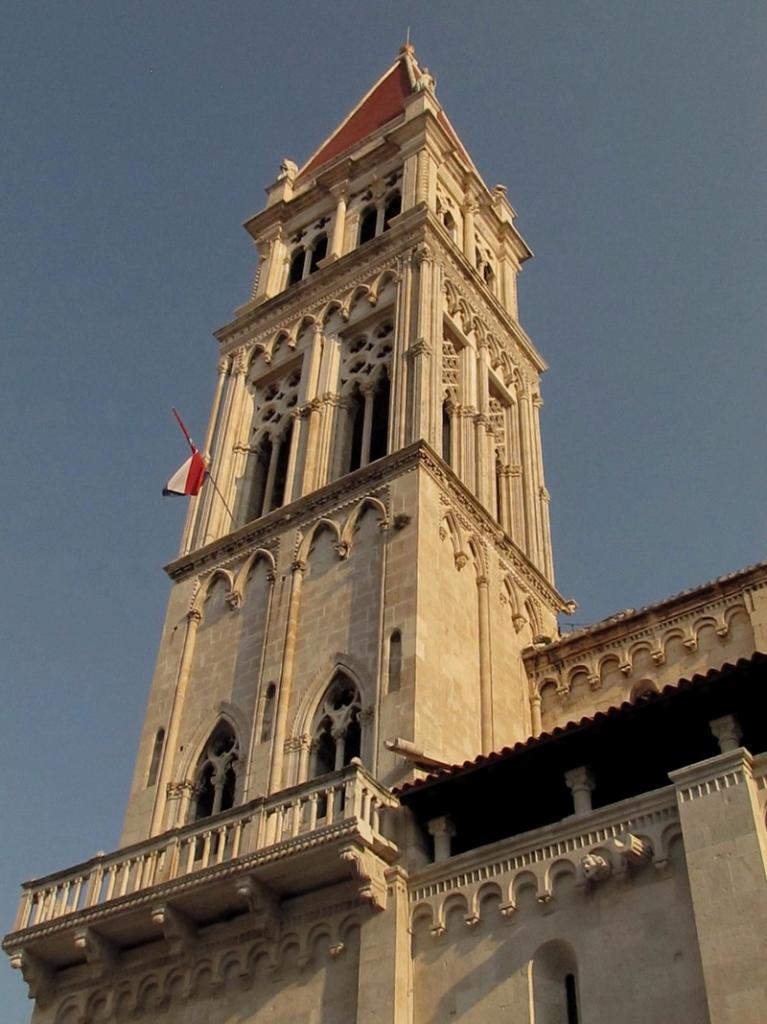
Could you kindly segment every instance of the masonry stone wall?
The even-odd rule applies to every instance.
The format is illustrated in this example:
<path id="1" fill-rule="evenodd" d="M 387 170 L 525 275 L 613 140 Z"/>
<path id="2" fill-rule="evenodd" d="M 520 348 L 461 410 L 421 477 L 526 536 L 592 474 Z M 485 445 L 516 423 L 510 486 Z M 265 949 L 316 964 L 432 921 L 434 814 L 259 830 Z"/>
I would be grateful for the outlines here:
<path id="1" fill-rule="evenodd" d="M 557 942 L 572 950 L 581 1018 L 585 1021 L 644 1024 L 672 1019 L 679 1024 L 708 1024 L 708 1015 L 683 848 L 680 840 L 671 845 L 669 865 L 660 872 L 648 866 L 629 883 L 624 879 L 609 880 L 593 890 L 576 887 L 571 874 L 555 880 L 552 902 L 541 905 L 532 886 L 519 889 L 514 917 L 506 920 L 499 911 L 500 895 L 489 885 L 476 923 L 467 924 L 468 906 L 459 894 L 445 911 L 445 934 L 433 935 L 430 917 L 416 917 L 413 928 L 414 992 L 414 1024 L 435 1024 L 452 1019 L 471 1024 L 502 1020 L 511 1024 L 566 1023 L 567 1016 L 530 1011 L 546 999 L 534 965 L 547 943 Z"/>

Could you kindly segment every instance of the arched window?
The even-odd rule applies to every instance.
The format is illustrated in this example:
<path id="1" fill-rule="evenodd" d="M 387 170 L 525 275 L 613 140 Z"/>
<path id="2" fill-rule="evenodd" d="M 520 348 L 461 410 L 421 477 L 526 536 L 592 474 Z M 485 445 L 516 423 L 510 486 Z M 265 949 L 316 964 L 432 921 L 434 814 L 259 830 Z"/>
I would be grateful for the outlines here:
<path id="1" fill-rule="evenodd" d="M 482 276 L 487 286 L 492 289 L 494 283 L 495 275 L 492 267 L 489 263 L 485 262 L 482 268 Z"/>
<path id="2" fill-rule="evenodd" d="M 389 693 L 395 692 L 400 689 L 401 681 L 402 657 L 402 643 L 401 632 L 395 629 L 390 636 L 389 645 L 388 670 L 388 684 L 387 689 Z"/>
<path id="3" fill-rule="evenodd" d="M 392 220 L 401 213 L 401 194 L 397 191 L 392 193 L 387 197 L 384 212 L 383 231 L 389 230 L 391 220 Z"/>
<path id="4" fill-rule="evenodd" d="M 286 485 L 293 431 L 293 422 L 291 418 L 278 443 L 279 445 L 270 502 L 270 511 L 282 506 L 286 499 Z"/>
<path id="5" fill-rule="evenodd" d="M 274 709 L 276 693 L 276 684 L 270 683 L 267 687 L 265 694 L 262 715 L 260 738 L 260 742 L 266 742 L 271 739 L 274 714 Z"/>
<path id="6" fill-rule="evenodd" d="M 370 439 L 369 463 L 387 455 L 388 445 L 388 436 L 390 393 L 390 385 L 388 376 L 384 368 L 378 379 L 373 399 L 372 417 Z"/>
<path id="7" fill-rule="evenodd" d="M 377 220 L 378 214 L 375 206 L 368 206 L 362 212 L 360 217 L 359 240 L 360 245 L 372 239 L 376 236 Z"/>
<path id="8" fill-rule="evenodd" d="M 318 270 L 320 261 L 324 259 L 327 254 L 328 240 L 326 233 L 318 236 L 313 245 L 309 270 L 309 275 Z"/>
<path id="9" fill-rule="evenodd" d="M 362 448 L 364 429 L 364 401 L 357 387 L 349 397 L 348 416 L 348 462 L 345 472 L 351 472 L 361 467 L 362 461 Z"/>
<path id="10" fill-rule="evenodd" d="M 243 523 L 259 518 L 263 513 L 263 507 L 269 468 L 272 455 L 272 441 L 268 435 L 264 435 L 255 449 L 249 456 L 249 468 L 250 481 Z"/>
<path id="11" fill-rule="evenodd" d="M 164 744 L 165 734 L 165 730 L 161 728 L 157 730 L 154 741 L 146 785 L 148 789 L 156 784 Z"/>
<path id="12" fill-rule="evenodd" d="M 580 1018 L 578 1000 L 577 967 L 574 950 L 568 944 L 562 941 L 555 940 L 545 943 L 536 953 L 532 962 L 532 982 L 536 1024 L 579 1024 Z"/>
<path id="13" fill-rule="evenodd" d="M 227 721 L 221 721 L 214 729 L 209 738 L 197 765 L 195 776 L 196 797 L 193 810 L 193 819 L 196 820 L 217 814 L 232 807 L 235 801 L 236 781 L 236 768 L 238 764 L 239 749 L 237 739 L 233 729 Z"/>
<path id="14" fill-rule="evenodd" d="M 302 280 L 305 260 L 305 252 L 303 247 L 299 247 L 291 255 L 287 285 L 289 287 Z"/>
<path id="15" fill-rule="evenodd" d="M 334 677 L 326 692 L 315 717 L 313 775 L 317 776 L 332 771 L 339 770 L 361 754 L 361 729 L 360 722 L 361 704 L 359 691 L 355 683 L 340 670 Z"/>
<path id="16" fill-rule="evenodd" d="M 452 432 L 452 422 L 450 406 L 446 399 L 442 406 L 442 458 L 448 465 L 452 467 L 451 456 Z"/>
<path id="17" fill-rule="evenodd" d="M 453 241 L 457 241 L 457 226 L 454 218 L 451 212 L 448 209 L 443 216 L 443 223 Z"/>

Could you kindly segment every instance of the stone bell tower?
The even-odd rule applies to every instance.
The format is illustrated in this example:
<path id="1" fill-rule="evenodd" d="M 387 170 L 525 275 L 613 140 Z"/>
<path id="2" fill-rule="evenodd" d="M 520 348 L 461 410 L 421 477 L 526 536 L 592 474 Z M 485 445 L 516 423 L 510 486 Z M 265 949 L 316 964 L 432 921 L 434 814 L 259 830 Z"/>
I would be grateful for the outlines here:
<path id="1" fill-rule="evenodd" d="M 166 568 L 173 585 L 122 838 L 128 843 L 340 768 L 356 757 L 387 786 L 401 781 L 420 765 L 454 762 L 530 735 L 536 716 L 520 654 L 537 637 L 553 637 L 562 600 L 555 590 L 538 418 L 543 361 L 517 319 L 517 275 L 530 252 L 517 230 L 504 186 L 487 189 L 436 98 L 434 80 L 408 47 L 301 168 L 285 159 L 263 210 L 245 223 L 260 255 L 251 297 L 216 334 L 220 348 L 218 376 L 205 444 L 220 494 L 208 485 L 191 504 L 179 557 Z"/>

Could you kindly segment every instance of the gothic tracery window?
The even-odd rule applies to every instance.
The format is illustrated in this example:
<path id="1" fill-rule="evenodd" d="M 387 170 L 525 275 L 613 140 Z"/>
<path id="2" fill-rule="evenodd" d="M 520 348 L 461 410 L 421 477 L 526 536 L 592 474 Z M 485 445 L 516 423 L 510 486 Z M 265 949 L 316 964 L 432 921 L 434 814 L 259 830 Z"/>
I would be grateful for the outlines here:
<path id="1" fill-rule="evenodd" d="M 340 416 L 336 441 L 336 464 L 338 476 L 353 471 L 387 455 L 390 411 L 390 384 L 389 371 L 393 347 L 393 325 L 387 321 L 356 336 L 344 344 L 341 372 L 341 390 L 345 400 L 345 416 Z"/>
<path id="2" fill-rule="evenodd" d="M 337 672 L 326 692 L 315 718 L 313 772 L 315 776 L 338 770 L 361 754 L 361 702 L 358 688 L 354 682 L 342 672 Z"/>
<path id="3" fill-rule="evenodd" d="M 198 761 L 195 774 L 195 788 L 196 792 L 193 810 L 193 821 L 217 814 L 232 807 L 235 803 L 236 789 L 236 773 L 239 766 L 239 745 L 234 731 L 227 721 L 221 721 L 213 730 Z"/>
<path id="4" fill-rule="evenodd" d="M 288 476 L 293 439 L 293 426 L 292 411 L 297 404 L 301 370 L 297 366 L 280 379 L 262 382 L 257 379 L 249 383 L 252 393 L 254 408 L 250 442 L 244 476 L 239 484 L 240 490 L 236 520 L 241 524 L 258 518 L 292 499 L 291 481 Z"/>

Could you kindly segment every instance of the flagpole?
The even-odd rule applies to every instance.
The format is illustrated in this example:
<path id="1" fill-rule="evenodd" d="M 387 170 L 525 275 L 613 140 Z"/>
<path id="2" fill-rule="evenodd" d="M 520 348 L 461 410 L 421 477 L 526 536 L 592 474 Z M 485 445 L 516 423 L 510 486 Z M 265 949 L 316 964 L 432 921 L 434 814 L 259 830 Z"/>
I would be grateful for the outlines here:
<path id="1" fill-rule="evenodd" d="M 233 513 L 219 488 L 208 467 L 206 466 L 205 476 L 210 479 L 215 492 L 220 499 L 229 516 L 231 524 L 235 523 Z M 191 437 L 180 415 L 176 409 L 172 408 L 173 415 L 176 419 L 181 430 L 194 455 L 198 450 Z"/>
<path id="2" fill-rule="evenodd" d="M 216 493 L 220 499 L 230 518 L 230 521 L 233 525 L 234 519 L 233 513 L 226 501 L 210 471 L 206 468 L 206 477 L 210 479 Z"/>

